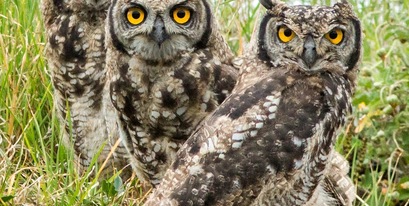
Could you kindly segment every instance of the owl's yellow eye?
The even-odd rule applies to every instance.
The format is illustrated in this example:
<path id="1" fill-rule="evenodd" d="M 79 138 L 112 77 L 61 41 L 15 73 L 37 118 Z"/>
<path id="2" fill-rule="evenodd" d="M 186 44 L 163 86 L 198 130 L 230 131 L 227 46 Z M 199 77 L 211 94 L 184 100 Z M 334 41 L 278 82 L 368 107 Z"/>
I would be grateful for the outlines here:
<path id="1" fill-rule="evenodd" d="M 278 35 L 279 39 L 283 42 L 286 43 L 292 40 L 295 36 L 295 32 L 290 29 L 286 26 L 280 26 L 278 30 Z"/>
<path id="2" fill-rule="evenodd" d="M 342 30 L 338 28 L 332 30 L 331 31 L 326 34 L 325 33 L 325 38 L 329 40 L 332 44 L 338 45 L 343 40 L 344 34 Z"/>
<path id="3" fill-rule="evenodd" d="M 190 20 L 191 16 L 191 11 L 189 9 L 182 7 L 180 7 L 173 10 L 173 14 L 172 15 L 175 22 L 179 24 L 184 24 L 188 22 Z"/>
<path id="4" fill-rule="evenodd" d="M 127 14 L 126 14 L 128 22 L 133 25 L 138 25 L 142 23 L 145 19 L 145 11 L 141 8 L 137 7 L 133 7 L 133 8 L 128 9 Z"/>

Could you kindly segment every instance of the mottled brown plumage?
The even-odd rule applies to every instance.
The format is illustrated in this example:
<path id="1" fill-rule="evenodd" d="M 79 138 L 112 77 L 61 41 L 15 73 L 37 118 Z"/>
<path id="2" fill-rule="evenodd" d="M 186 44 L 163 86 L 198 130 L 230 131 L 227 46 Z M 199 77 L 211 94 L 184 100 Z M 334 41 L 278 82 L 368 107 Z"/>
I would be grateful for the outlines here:
<path id="1" fill-rule="evenodd" d="M 103 91 L 106 79 L 105 58 L 106 51 L 104 42 L 105 38 L 104 24 L 108 7 L 110 1 L 106 0 L 101 1 L 95 0 L 42 0 L 42 8 L 48 42 L 46 55 L 51 72 L 54 89 L 54 100 L 59 114 L 64 143 L 70 148 L 74 148 L 75 160 L 78 166 L 79 172 L 85 171 L 91 163 L 92 159 L 101 151 L 96 165 L 101 166 L 107 158 L 112 145 L 118 140 L 118 132 L 115 124 L 105 122 L 106 113 L 114 112 L 111 104 L 103 106 L 102 101 L 109 101 L 108 93 Z M 104 171 L 105 175 L 112 175 L 113 169 L 120 170 L 128 164 L 124 155 L 121 144 L 117 150 L 119 156 L 108 160 L 108 164 Z M 131 171 L 129 166 L 123 177 L 129 176 Z"/>
<path id="2" fill-rule="evenodd" d="M 241 68 L 239 79 L 231 95 L 206 119 L 180 149 L 174 162 L 166 173 L 162 182 L 150 196 L 145 205 L 286 205 L 351 205 L 354 198 L 354 188 L 347 174 L 348 167 L 344 165 L 346 161 L 333 149 L 339 129 L 344 125 L 347 114 L 352 110 L 351 99 L 354 89 L 361 51 L 361 30 L 359 21 L 346 1 L 336 3 L 333 7 L 325 6 L 289 6 L 283 3 L 269 0 L 260 1 L 268 10 L 257 28 L 258 34 L 246 55 L 237 63 Z"/>
<path id="3" fill-rule="evenodd" d="M 107 35 L 107 62 L 110 96 L 118 114 L 111 119 L 117 118 L 120 126 L 122 139 L 126 145 L 131 158 L 132 165 L 139 179 L 148 184 L 155 185 L 159 184 L 166 170 L 174 159 L 177 151 L 204 117 L 214 110 L 225 98 L 231 92 L 236 80 L 237 72 L 231 65 L 232 54 L 223 38 L 220 34 L 209 4 L 206 0 L 174 0 L 158 1 L 114 0 L 109 11 L 106 30 Z"/>
<path id="4" fill-rule="evenodd" d="M 352 204 L 356 197 L 356 188 L 348 174 L 350 168 L 349 163 L 342 155 L 337 152 L 334 152 L 333 156 L 330 163 L 330 167 L 328 171 L 324 180 L 323 185 L 324 190 L 333 200 L 330 205 L 327 203 L 328 206 L 339 206 L 352 205 Z"/>

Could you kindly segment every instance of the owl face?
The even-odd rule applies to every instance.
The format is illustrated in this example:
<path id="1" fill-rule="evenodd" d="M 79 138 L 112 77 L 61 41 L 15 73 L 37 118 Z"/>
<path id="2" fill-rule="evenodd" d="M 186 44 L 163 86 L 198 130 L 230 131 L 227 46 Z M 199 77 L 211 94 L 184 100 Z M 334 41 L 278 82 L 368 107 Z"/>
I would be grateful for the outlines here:
<path id="1" fill-rule="evenodd" d="M 155 0 L 151 1 L 143 0 L 115 0 L 110 10 L 109 19 L 109 30 L 112 37 L 114 46 L 119 50 L 124 51 L 131 55 L 135 55 L 145 60 L 159 62 L 168 61 L 176 58 L 182 54 L 193 50 L 206 44 L 209 38 L 211 31 L 210 23 L 211 21 L 211 12 L 208 3 L 204 0 Z"/>
<path id="2" fill-rule="evenodd" d="M 343 73 L 350 69 L 354 68 L 358 61 L 360 54 L 361 30 L 360 32 L 359 22 L 354 15 L 351 6 L 346 2 L 336 3 L 333 7 L 321 6 L 289 6 L 281 4 L 270 8 L 261 23 L 259 37 L 259 54 L 262 59 L 274 63 L 283 60 L 293 62 L 299 65 L 302 71 L 309 72 L 317 72 L 325 70 L 336 70 Z M 269 8 L 268 1 L 262 1 L 263 5 Z"/>

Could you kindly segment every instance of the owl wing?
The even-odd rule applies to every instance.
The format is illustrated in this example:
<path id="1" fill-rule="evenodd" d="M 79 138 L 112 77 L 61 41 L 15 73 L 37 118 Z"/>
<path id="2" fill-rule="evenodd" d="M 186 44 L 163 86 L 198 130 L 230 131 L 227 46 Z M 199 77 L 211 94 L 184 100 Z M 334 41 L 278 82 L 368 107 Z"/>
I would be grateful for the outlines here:
<path id="1" fill-rule="evenodd" d="M 334 120 L 336 116 L 333 98 L 326 94 L 322 85 L 312 81 L 305 81 L 306 78 L 294 73 L 282 73 L 278 70 L 239 91 L 235 91 L 226 100 L 202 125 L 187 141 L 178 153 L 178 157 L 166 174 L 163 182 L 152 195 L 145 205 L 154 205 L 160 202 L 164 205 L 215 205 L 248 204 L 267 199 L 280 205 L 298 205 L 311 195 L 326 167 L 326 158 L 331 151 L 334 140 L 334 131 L 340 124 Z M 327 86 L 335 92 L 337 87 Z"/>
<path id="2" fill-rule="evenodd" d="M 59 6 L 54 3 L 56 1 L 48 0 L 42 0 L 41 3 L 41 9 L 42 13 L 46 27 L 50 26 L 54 21 L 57 16 L 57 13 L 59 9 L 58 7 Z"/>
<path id="3" fill-rule="evenodd" d="M 219 64 L 218 62 L 215 62 L 215 65 L 213 73 L 214 77 L 214 86 L 213 90 L 216 96 L 216 101 L 217 99 L 218 104 L 221 104 L 231 92 L 233 89 L 236 83 L 238 76 L 238 70 L 228 63 L 223 63 Z"/>

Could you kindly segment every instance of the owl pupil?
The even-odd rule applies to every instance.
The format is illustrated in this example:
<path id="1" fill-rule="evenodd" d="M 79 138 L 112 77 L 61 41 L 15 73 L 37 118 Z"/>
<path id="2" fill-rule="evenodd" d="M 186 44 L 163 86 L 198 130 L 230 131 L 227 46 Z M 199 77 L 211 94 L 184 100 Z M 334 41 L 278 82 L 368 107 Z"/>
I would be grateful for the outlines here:
<path id="1" fill-rule="evenodd" d="M 185 16 L 185 12 L 183 11 L 178 11 L 177 14 L 178 18 L 184 18 Z"/>
<path id="2" fill-rule="evenodd" d="M 135 11 L 133 12 L 132 13 L 132 17 L 135 19 L 139 19 L 141 15 L 139 11 Z"/>
<path id="3" fill-rule="evenodd" d="M 284 34 L 286 37 L 290 37 L 292 35 L 292 31 L 290 29 L 286 29 L 284 32 Z"/>
<path id="4" fill-rule="evenodd" d="M 338 35 L 336 31 L 332 31 L 329 33 L 329 37 L 332 39 L 336 39 Z"/>

